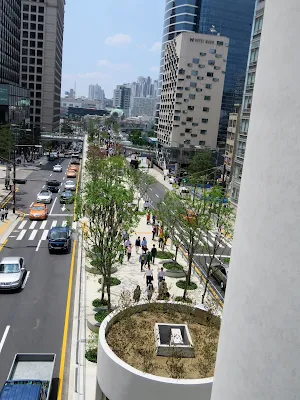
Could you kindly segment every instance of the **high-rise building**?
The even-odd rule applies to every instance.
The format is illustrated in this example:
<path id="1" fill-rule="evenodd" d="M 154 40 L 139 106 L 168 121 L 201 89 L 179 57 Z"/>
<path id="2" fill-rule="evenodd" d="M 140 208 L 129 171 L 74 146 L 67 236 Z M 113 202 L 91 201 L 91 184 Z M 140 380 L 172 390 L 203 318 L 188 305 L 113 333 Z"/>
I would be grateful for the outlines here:
<path id="1" fill-rule="evenodd" d="M 183 32 L 174 39 L 168 42 L 165 47 L 160 109 L 157 132 L 157 138 L 159 143 L 165 146 L 177 147 L 185 145 L 206 147 L 214 149 L 217 143 L 218 129 L 224 83 L 229 42 L 228 38 L 221 36 L 199 34 L 187 32 Z"/>
<path id="2" fill-rule="evenodd" d="M 1 0 L 0 3 L 0 124 L 12 123 L 16 124 L 25 125 L 29 123 L 29 109 L 30 103 L 28 90 L 20 87 L 20 56 L 21 0 Z"/>
<path id="3" fill-rule="evenodd" d="M 154 117 L 155 102 L 155 99 L 152 97 L 131 97 L 131 101 L 130 114 L 131 117 L 144 116 Z"/>
<path id="4" fill-rule="evenodd" d="M 229 38 L 231 44 L 228 55 L 226 74 L 222 104 L 222 108 L 219 129 L 219 138 L 225 140 L 226 136 L 229 113 L 233 111 L 234 104 L 240 104 L 242 99 L 244 81 L 251 30 L 255 0 L 232 0 L 229 2 L 225 0 L 166 0 L 163 33 L 159 85 L 159 89 L 161 88 L 164 56 L 164 50 L 167 42 L 183 31 L 189 31 L 207 34 L 212 33 L 224 35 Z"/>
<path id="5" fill-rule="evenodd" d="M 64 29 L 64 12 L 65 0 L 32 1 L 28 0 L 22 0 L 21 41 L 21 49 L 22 49 L 20 70 L 21 72 L 21 83 L 24 88 L 28 88 L 30 92 L 31 103 L 30 116 L 32 126 L 48 131 L 55 131 L 59 130 L 60 116 L 61 74 L 62 66 L 63 35 Z"/>
<path id="6" fill-rule="evenodd" d="M 95 85 L 89 85 L 89 91 L 88 98 L 92 100 L 98 100 L 104 103 L 105 95 L 105 93 L 103 89 L 97 84 Z"/>
<path id="7" fill-rule="evenodd" d="M 125 116 L 128 117 L 129 115 L 130 107 L 131 89 L 124 84 L 125 85 L 118 85 L 114 91 L 113 100 L 113 107 L 122 109 L 123 111 Z"/>
<path id="8" fill-rule="evenodd" d="M 244 159 L 247 141 L 247 137 L 251 112 L 252 101 L 259 51 L 261 35 L 262 30 L 265 5 L 265 0 L 257 0 L 256 8 L 254 16 L 252 34 L 249 51 L 247 70 L 244 91 L 243 102 L 242 100 L 241 121 L 238 130 L 238 134 L 235 154 L 234 159 L 230 196 L 233 204 L 237 204 L 238 202 L 240 187 L 242 176 Z"/>

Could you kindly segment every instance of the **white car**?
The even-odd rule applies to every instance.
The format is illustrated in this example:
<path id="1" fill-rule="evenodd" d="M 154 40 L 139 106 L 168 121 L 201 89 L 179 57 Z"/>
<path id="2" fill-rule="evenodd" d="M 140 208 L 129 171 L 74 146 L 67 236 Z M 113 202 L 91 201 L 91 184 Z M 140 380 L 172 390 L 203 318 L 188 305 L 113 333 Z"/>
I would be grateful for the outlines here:
<path id="1" fill-rule="evenodd" d="M 180 186 L 179 191 L 180 196 L 185 197 L 187 197 L 190 193 L 189 189 L 185 187 L 181 187 Z"/>
<path id="2" fill-rule="evenodd" d="M 46 204 L 46 203 L 50 204 L 52 200 L 52 195 L 51 191 L 47 190 L 42 190 L 38 193 L 37 198 L 37 202 L 43 203 Z"/>
<path id="3" fill-rule="evenodd" d="M 176 182 L 176 178 L 173 176 L 172 175 L 169 179 L 169 183 L 171 184 L 175 184 Z"/>
<path id="4" fill-rule="evenodd" d="M 66 180 L 64 187 L 65 185 L 65 190 L 69 190 L 74 191 L 76 190 L 76 186 L 75 182 L 74 182 L 70 180 L 68 180 L 67 182 Z"/>
<path id="5" fill-rule="evenodd" d="M 62 166 L 60 164 L 56 164 L 58 165 L 53 166 L 53 172 L 62 172 Z"/>
<path id="6" fill-rule="evenodd" d="M 0 263 L 0 290 L 10 290 L 17 289 L 21 288 L 23 283 L 23 279 L 26 273 L 25 266 L 24 257 L 4 257 Z"/>

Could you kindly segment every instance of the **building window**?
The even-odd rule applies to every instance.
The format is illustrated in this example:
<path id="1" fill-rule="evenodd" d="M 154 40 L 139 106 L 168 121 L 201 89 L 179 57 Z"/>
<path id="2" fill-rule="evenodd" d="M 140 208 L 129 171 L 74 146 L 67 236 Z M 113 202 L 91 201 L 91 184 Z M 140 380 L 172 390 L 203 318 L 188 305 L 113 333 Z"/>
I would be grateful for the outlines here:
<path id="1" fill-rule="evenodd" d="M 212 77 L 215 75 L 211 72 L 207 72 L 207 77 Z"/>
<path id="2" fill-rule="evenodd" d="M 222 54 L 217 54 L 216 53 L 215 58 L 222 58 Z"/>
<path id="3" fill-rule="evenodd" d="M 215 60 L 208 60 L 208 65 L 215 65 Z"/>
<path id="4" fill-rule="evenodd" d="M 254 34 L 256 34 L 260 32 L 262 28 L 263 22 L 263 15 L 259 16 L 259 17 L 255 19 L 254 28 Z"/>
<path id="5" fill-rule="evenodd" d="M 23 31 L 23 38 L 28 38 L 28 31 Z"/>
<path id="6" fill-rule="evenodd" d="M 249 119 L 242 119 L 241 124 L 241 132 L 246 133 L 248 133 L 249 123 Z"/>
<path id="7" fill-rule="evenodd" d="M 23 29 L 28 29 L 29 25 L 27 22 L 23 22 Z"/>
<path id="8" fill-rule="evenodd" d="M 202 118 L 201 122 L 202 120 L 202 123 L 208 123 L 208 119 L 204 118 Z"/>
<path id="9" fill-rule="evenodd" d="M 207 89 L 211 89 L 212 88 L 212 84 L 205 84 L 205 88 Z"/>
<path id="10" fill-rule="evenodd" d="M 194 88 L 197 87 L 197 83 L 195 82 L 190 82 L 190 87 Z"/>
<path id="11" fill-rule="evenodd" d="M 180 121 L 180 116 L 174 116 L 174 120 L 176 121 Z"/>
<path id="12" fill-rule="evenodd" d="M 248 110 L 249 111 L 251 110 L 252 100 L 252 96 L 245 96 L 244 101 L 244 110 Z"/>
<path id="13" fill-rule="evenodd" d="M 199 124 L 194 122 L 193 121 L 192 126 L 198 126 Z"/>
<path id="14" fill-rule="evenodd" d="M 29 19 L 29 14 L 25 13 L 23 13 L 23 19 L 24 21 L 28 21 Z"/>
<path id="15" fill-rule="evenodd" d="M 39 7 L 39 13 L 44 13 L 44 7 Z"/>
<path id="16" fill-rule="evenodd" d="M 191 111 L 195 110 L 194 109 L 194 106 L 188 106 L 188 110 Z"/>
<path id="17" fill-rule="evenodd" d="M 30 27 L 31 30 L 35 30 L 36 28 L 36 24 L 35 23 L 31 23 L 30 26 Z"/>
<path id="18" fill-rule="evenodd" d="M 199 58 L 193 58 L 193 63 L 195 64 L 199 64 L 199 60 L 200 62 Z"/>
<path id="19" fill-rule="evenodd" d="M 224 42 L 223 44 L 223 41 L 217 41 L 217 45 L 219 46 L 223 46 Z"/>
<path id="20" fill-rule="evenodd" d="M 35 41 L 30 41 L 30 47 L 35 47 Z"/>
<path id="21" fill-rule="evenodd" d="M 185 133 L 180 133 L 180 136 L 185 136 Z"/>
<path id="22" fill-rule="evenodd" d="M 219 66 L 214 66 L 215 71 L 216 70 L 220 70 L 222 68 Z"/>
<path id="23" fill-rule="evenodd" d="M 29 9 L 29 5 L 24 4 L 23 7 L 23 11 L 27 11 L 28 13 Z"/>
<path id="24" fill-rule="evenodd" d="M 190 90 L 190 87 L 185 87 L 185 90 L 188 91 Z"/>
<path id="25" fill-rule="evenodd" d="M 199 64 L 199 68 L 205 68 L 205 65 Z"/>
<path id="26" fill-rule="evenodd" d="M 34 32 L 30 32 L 30 37 L 31 39 L 35 39 L 36 37 L 36 33 Z"/>
<path id="27" fill-rule="evenodd" d="M 199 141 L 199 145 L 201 146 L 205 146 L 205 143 L 207 142 L 203 141 Z"/>
<path id="28" fill-rule="evenodd" d="M 204 100 L 209 101 L 211 100 L 211 96 L 204 96 Z"/>
<path id="29" fill-rule="evenodd" d="M 183 96 L 183 94 L 181 93 L 177 93 L 176 96 L 176 98 L 182 98 Z"/>
<path id="30" fill-rule="evenodd" d="M 187 65 L 188 67 L 192 67 L 192 63 L 188 63 Z"/>
<path id="31" fill-rule="evenodd" d="M 38 15 L 38 22 L 44 22 L 44 16 L 42 15 Z"/>
<path id="32" fill-rule="evenodd" d="M 207 107 L 203 107 L 203 112 L 209 112 L 209 108 Z"/>
<path id="33" fill-rule="evenodd" d="M 191 75 L 186 75 L 187 80 L 188 79 L 191 79 Z"/>
<path id="34" fill-rule="evenodd" d="M 31 7 L 31 12 L 36 12 L 37 11 L 37 7 L 33 5 Z"/>
<path id="35" fill-rule="evenodd" d="M 257 46 L 255 49 L 254 47 L 251 51 L 250 56 L 250 63 L 257 62 L 258 57 L 259 49 Z"/>
<path id="36" fill-rule="evenodd" d="M 200 88 L 196 88 L 196 92 L 202 92 L 202 89 Z"/>
<path id="37" fill-rule="evenodd" d="M 26 64 L 27 62 L 27 57 L 22 57 L 22 63 Z"/>
<path id="38" fill-rule="evenodd" d="M 249 74 L 248 72 L 247 79 L 247 85 L 254 85 L 255 81 L 255 72 L 250 72 Z"/>
<path id="39" fill-rule="evenodd" d="M 202 80 L 205 79 L 201 76 L 198 76 L 197 79 L 198 80 Z"/>
<path id="40" fill-rule="evenodd" d="M 186 133 L 191 133 L 193 131 L 191 129 L 187 128 L 185 130 Z"/>
<path id="41" fill-rule="evenodd" d="M 219 78 L 213 78 L 213 82 L 219 82 Z"/>
<path id="42" fill-rule="evenodd" d="M 184 121 L 181 122 L 182 125 L 186 125 L 186 122 Z"/>
<path id="43" fill-rule="evenodd" d="M 192 122 L 193 121 L 193 117 L 187 117 L 186 120 L 188 122 Z"/>
<path id="44" fill-rule="evenodd" d="M 204 52 L 200 52 L 200 56 L 206 56 L 206 53 Z"/>
<path id="45" fill-rule="evenodd" d="M 31 19 L 30 17 L 31 21 L 36 21 L 36 14 L 31 14 Z"/>
<path id="46" fill-rule="evenodd" d="M 183 69 L 179 69 L 178 74 L 183 75 L 185 74 L 185 70 Z"/>
<path id="47" fill-rule="evenodd" d="M 216 49 L 211 49 L 208 51 L 212 54 L 215 54 L 216 53 Z"/>
<path id="48" fill-rule="evenodd" d="M 195 94 L 189 94 L 189 98 L 191 99 L 195 99 Z"/>
<path id="49" fill-rule="evenodd" d="M 198 71 L 192 70 L 191 73 L 192 76 L 197 76 L 198 75 Z"/>

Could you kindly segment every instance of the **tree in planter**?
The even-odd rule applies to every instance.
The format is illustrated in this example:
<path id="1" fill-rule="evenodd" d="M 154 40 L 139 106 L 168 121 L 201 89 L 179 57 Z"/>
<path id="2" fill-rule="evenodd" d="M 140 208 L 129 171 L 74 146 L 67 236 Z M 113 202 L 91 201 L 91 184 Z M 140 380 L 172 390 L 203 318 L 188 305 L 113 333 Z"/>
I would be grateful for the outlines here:
<path id="1" fill-rule="evenodd" d="M 111 302 L 111 291 L 110 293 L 112 268 L 119 260 L 120 254 L 124 251 L 122 237 L 122 231 L 131 229 L 137 222 L 138 216 L 133 207 L 133 194 L 126 186 L 125 176 L 119 173 L 119 171 L 125 169 L 125 162 L 124 158 L 115 156 L 93 161 L 99 165 L 93 167 L 97 170 L 98 179 L 92 179 L 88 172 L 87 180 L 77 202 L 78 212 L 80 216 L 84 215 L 88 217 L 88 228 L 86 241 L 88 245 L 87 252 L 88 257 L 92 259 L 93 266 L 99 270 L 102 275 L 101 288 L 102 293 L 101 300 L 104 300 L 104 291 L 106 287 L 108 299 L 108 307 L 110 310 Z"/>
<path id="2" fill-rule="evenodd" d="M 143 171 L 134 168 L 128 167 L 127 171 L 129 178 L 128 182 L 130 186 L 130 188 L 137 197 L 138 201 L 138 208 L 141 199 L 146 197 L 147 194 L 151 185 L 153 185 L 156 181 L 156 179 L 151 175 L 150 175 Z"/>

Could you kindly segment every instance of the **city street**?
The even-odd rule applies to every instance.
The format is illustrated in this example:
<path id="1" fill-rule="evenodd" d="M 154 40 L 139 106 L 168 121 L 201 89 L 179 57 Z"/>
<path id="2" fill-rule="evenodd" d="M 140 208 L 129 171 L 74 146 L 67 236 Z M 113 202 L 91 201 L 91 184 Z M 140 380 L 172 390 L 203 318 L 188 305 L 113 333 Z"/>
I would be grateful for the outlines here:
<path id="1" fill-rule="evenodd" d="M 24 213 L 24 217 L 19 220 L 15 228 L 10 234 L 6 243 L 0 253 L 0 258 L 10 256 L 19 256 L 24 257 L 27 272 L 21 292 L 0 292 L 1 317 L 0 322 L 0 387 L 2 386 L 8 374 L 15 353 L 57 353 L 54 373 L 53 388 L 51 398 L 56 398 L 62 346 L 68 289 L 71 267 L 74 257 L 75 246 L 73 240 L 73 248 L 70 254 L 49 254 L 47 244 L 47 235 L 50 228 L 57 226 L 64 226 L 73 221 L 73 205 L 60 205 L 59 197 L 66 179 L 65 173 L 70 160 L 65 158 L 62 162 L 63 171 L 59 173 L 52 172 L 52 168 L 58 161 L 49 162 L 39 170 L 33 172 L 28 176 L 26 185 L 19 186 L 16 201 L 16 209 Z M 52 203 L 48 205 L 48 218 L 43 221 L 30 221 L 28 217 L 30 205 L 36 201 L 37 194 L 43 187 L 48 179 L 56 179 L 62 183 L 58 193 L 53 193 Z"/>

